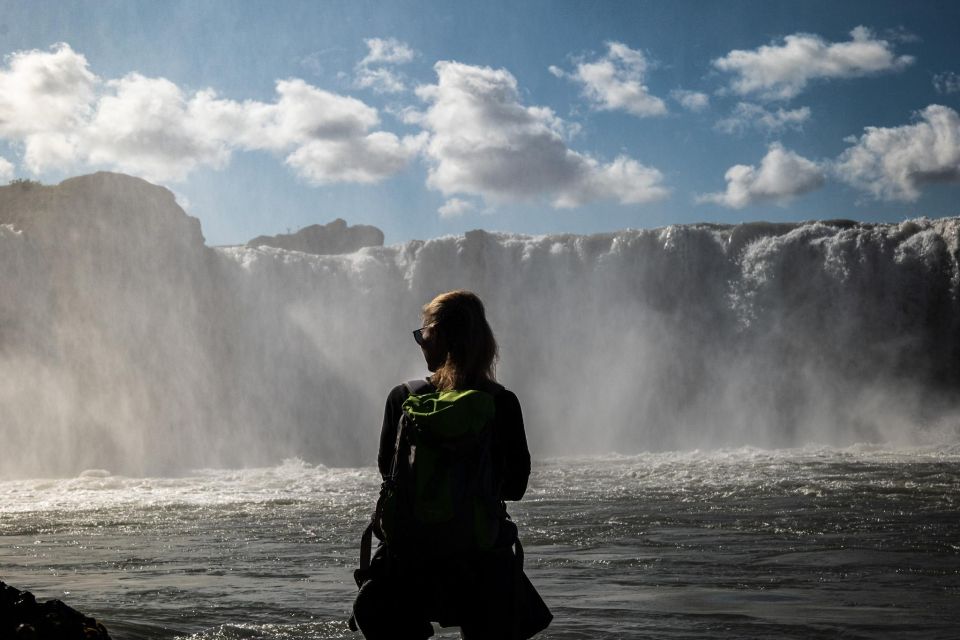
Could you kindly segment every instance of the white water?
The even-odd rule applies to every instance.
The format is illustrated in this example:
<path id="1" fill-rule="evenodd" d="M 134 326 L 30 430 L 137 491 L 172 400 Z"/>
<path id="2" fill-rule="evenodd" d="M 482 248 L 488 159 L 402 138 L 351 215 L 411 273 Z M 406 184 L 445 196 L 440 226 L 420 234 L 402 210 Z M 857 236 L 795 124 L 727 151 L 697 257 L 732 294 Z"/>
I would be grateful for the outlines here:
<path id="1" fill-rule="evenodd" d="M 677 637 L 696 639 L 791 638 L 952 639 L 960 621 L 954 604 L 960 591 L 960 521 L 955 517 L 960 493 L 960 450 L 955 446 L 906 449 L 860 445 L 843 449 L 726 450 L 550 459 L 536 464 L 525 500 L 510 505 L 526 549 L 526 570 L 556 615 L 553 625 L 538 638 L 564 640 L 600 637 L 630 640 Z M 203 470 L 177 478 L 121 477 L 94 470 L 66 479 L 0 481 L 0 577 L 43 598 L 59 598 L 104 622 L 114 638 L 175 638 L 252 640 L 359 638 L 347 630 L 346 620 L 356 589 L 350 575 L 357 562 L 358 541 L 379 487 L 375 468 L 335 469 L 289 460 L 278 466 L 241 470 Z M 457 637 L 448 629 L 440 637 Z"/>
<path id="2" fill-rule="evenodd" d="M 184 215 L 167 191 L 124 176 L 100 174 L 33 190 L 0 189 L 0 265 L 6 277 L 0 283 L 0 478 L 72 475 L 91 467 L 129 475 L 176 475 L 189 468 L 273 465 L 290 456 L 328 465 L 360 465 L 373 461 L 384 398 L 393 384 L 424 374 L 421 356 L 409 333 L 419 324 L 419 307 L 438 292 L 462 286 L 482 295 L 501 345 L 500 379 L 521 398 L 532 447 L 538 456 L 747 446 L 777 447 L 883 441 L 907 445 L 957 441 L 960 421 L 960 219 L 917 220 L 891 225 L 817 222 L 795 225 L 689 225 L 588 236 L 518 236 L 481 232 L 324 257 L 274 249 L 206 248 L 196 221 Z"/>

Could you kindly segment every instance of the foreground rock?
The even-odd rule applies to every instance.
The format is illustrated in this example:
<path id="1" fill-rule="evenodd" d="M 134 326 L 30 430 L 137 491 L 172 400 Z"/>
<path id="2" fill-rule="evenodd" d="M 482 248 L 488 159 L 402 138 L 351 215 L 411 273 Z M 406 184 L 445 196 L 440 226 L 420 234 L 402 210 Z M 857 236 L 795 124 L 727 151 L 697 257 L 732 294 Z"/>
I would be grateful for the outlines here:
<path id="1" fill-rule="evenodd" d="M 110 637 L 105 627 L 94 619 L 86 616 L 58 600 L 38 602 L 30 592 L 19 590 L 0 581 L 0 638 L 35 640 L 109 640 Z"/>
<path id="2" fill-rule="evenodd" d="M 371 246 L 382 246 L 384 242 L 384 233 L 374 226 L 364 225 L 348 226 L 345 220 L 338 218 L 325 225 L 314 224 L 303 228 L 292 234 L 281 234 L 274 236 L 259 236 L 248 242 L 247 246 L 254 248 L 261 246 L 266 246 L 320 255 L 351 253 L 361 248 Z"/>

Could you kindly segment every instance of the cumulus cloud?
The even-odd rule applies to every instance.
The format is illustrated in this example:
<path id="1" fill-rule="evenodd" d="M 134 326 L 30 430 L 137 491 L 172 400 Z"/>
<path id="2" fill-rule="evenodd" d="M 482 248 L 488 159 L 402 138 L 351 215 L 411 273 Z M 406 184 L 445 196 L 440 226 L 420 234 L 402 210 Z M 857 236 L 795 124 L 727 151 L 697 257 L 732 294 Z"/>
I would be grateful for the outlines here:
<path id="1" fill-rule="evenodd" d="M 938 93 L 945 94 L 951 94 L 960 92 L 960 74 L 950 71 L 934 74 L 933 81 L 934 86 Z"/>
<path id="2" fill-rule="evenodd" d="M 703 111 L 709 107 L 709 96 L 705 93 L 693 91 L 676 89 L 670 92 L 671 97 L 684 108 L 690 111 L 697 112 Z"/>
<path id="3" fill-rule="evenodd" d="M 363 40 L 368 48 L 368 53 L 363 60 L 362 59 L 360 65 L 370 66 L 376 64 L 402 64 L 410 62 L 415 58 L 415 51 L 405 43 L 393 38 L 370 38 Z"/>
<path id="4" fill-rule="evenodd" d="M 867 27 L 859 26 L 851 31 L 851 41 L 830 44 L 817 35 L 800 33 L 786 36 L 781 44 L 773 43 L 754 50 L 735 50 L 713 61 L 713 66 L 721 71 L 734 74 L 730 89 L 741 95 L 754 94 L 766 99 L 790 99 L 802 92 L 809 82 L 818 79 L 851 78 L 891 71 L 899 71 L 914 62 L 913 56 L 895 54 L 889 41 L 877 38 Z"/>
<path id="5" fill-rule="evenodd" d="M 298 79 L 277 81 L 275 102 L 223 100 L 211 89 L 188 93 L 169 80 L 131 73 L 119 79 L 102 80 L 90 72 L 86 59 L 63 43 L 49 50 L 14 53 L 6 70 L 0 70 L 0 136 L 24 147 L 23 164 L 36 174 L 50 169 L 89 166 L 114 168 L 161 182 L 182 180 L 198 167 L 222 168 L 237 150 L 264 150 L 285 156 L 286 164 L 311 183 L 376 181 L 399 171 L 417 152 L 424 139 L 374 130 L 379 123 L 378 111 L 359 100 L 324 91 Z"/>
<path id="6" fill-rule="evenodd" d="M 751 165 L 735 165 L 728 170 L 725 175 L 727 186 L 724 192 L 701 195 L 697 198 L 697 202 L 711 202 L 730 208 L 742 208 L 751 204 L 764 201 L 783 202 L 821 187 L 824 182 L 824 172 L 816 163 L 786 149 L 780 143 L 772 143 L 758 168 Z"/>
<path id="7" fill-rule="evenodd" d="M 364 39 L 368 49 L 367 55 L 357 64 L 354 84 L 359 88 L 370 89 L 377 93 L 400 93 L 407 89 L 406 85 L 401 74 L 386 66 L 404 64 L 412 61 L 416 55 L 414 50 L 404 43 L 393 38 L 382 39 L 378 38 Z"/>
<path id="8" fill-rule="evenodd" d="M 0 180 L 9 181 L 13 177 L 15 168 L 11 162 L 4 158 L 0 156 Z"/>
<path id="9" fill-rule="evenodd" d="M 72 146 L 69 155 L 28 155 L 28 165 L 37 170 L 48 164 L 60 164 L 68 158 L 81 158 L 93 165 L 104 165 L 162 180 L 181 180 L 198 166 L 203 165 L 219 168 L 225 165 L 231 155 L 228 140 L 204 130 L 201 119 L 191 117 L 191 100 L 174 83 L 162 78 L 148 78 L 134 73 L 124 78 L 106 83 L 108 94 L 101 96 L 91 120 L 78 129 L 72 137 L 68 134 L 63 140 Z"/>
<path id="10" fill-rule="evenodd" d="M 662 184 L 663 176 L 659 170 L 646 166 L 627 156 L 621 155 L 608 164 L 601 164 L 594 159 L 569 152 L 578 157 L 581 164 L 577 181 L 558 190 L 554 205 L 559 208 L 569 208 L 581 206 L 596 200 L 613 198 L 624 204 L 647 203 L 665 198 L 669 192 Z"/>
<path id="11" fill-rule="evenodd" d="M 241 144 L 248 148 L 260 148 L 280 150 L 318 140 L 339 140 L 362 137 L 380 122 L 377 110 L 354 98 L 336 94 L 317 88 L 299 79 L 277 81 L 276 86 L 278 100 L 274 103 L 221 101 L 221 110 L 235 113 L 236 123 L 242 133 Z M 229 123 L 231 118 L 227 118 L 222 122 Z"/>
<path id="12" fill-rule="evenodd" d="M 0 71 L 0 136 L 6 137 L 21 138 L 37 133 L 75 127 L 87 118 L 98 79 L 89 70 L 85 57 L 76 53 L 65 42 L 53 46 L 49 51 L 23 51 L 12 54 L 8 59 L 8 68 Z"/>
<path id="13" fill-rule="evenodd" d="M 960 117 L 956 111 L 948 107 L 934 104 L 922 109 L 915 123 L 896 127 L 867 127 L 862 137 L 850 139 L 852 146 L 842 153 L 834 165 L 834 172 L 841 180 L 882 200 L 916 201 L 920 196 L 922 187 L 933 183 L 960 183 Z"/>
<path id="14" fill-rule="evenodd" d="M 401 139 L 391 133 L 379 131 L 364 136 L 339 139 L 320 139 L 311 141 L 299 147 L 287 157 L 285 162 L 313 184 L 323 184 L 336 182 L 375 183 L 402 170 L 413 156 L 417 154 L 424 140 L 424 136 L 408 136 Z"/>
<path id="15" fill-rule="evenodd" d="M 441 218 L 451 218 L 460 216 L 476 208 L 471 202 L 463 200 L 459 198 L 450 198 L 437 210 Z"/>
<path id="16" fill-rule="evenodd" d="M 564 141 L 565 125 L 549 108 L 523 106 L 519 99 L 516 78 L 506 70 L 442 61 L 436 64 L 437 84 L 418 87 L 417 94 L 430 105 L 420 119 L 421 125 L 431 133 L 424 151 L 429 164 L 428 186 L 447 195 L 472 194 L 493 202 L 517 201 L 546 196 L 557 207 L 574 207 L 597 199 L 612 199 L 626 204 L 648 202 L 664 198 L 668 192 L 662 184 L 662 173 L 627 157 L 620 157 L 607 165 L 569 149 Z"/>
<path id="17" fill-rule="evenodd" d="M 804 123 L 810 118 L 811 110 L 807 107 L 788 110 L 782 108 L 772 111 L 753 103 L 741 102 L 734 109 L 729 117 L 717 121 L 715 128 L 719 131 L 730 134 L 741 133 L 749 129 L 756 129 L 769 134 L 777 134 L 788 128 L 801 129 Z"/>
<path id="18" fill-rule="evenodd" d="M 643 53 L 618 42 L 608 42 L 606 55 L 596 60 L 579 62 L 574 71 L 568 73 L 555 66 L 551 66 L 547 69 L 556 77 L 567 77 L 582 85 L 583 93 L 591 102 L 595 108 L 602 110 L 622 110 L 639 117 L 646 117 L 667 114 L 667 107 L 663 100 L 651 94 L 644 83 L 650 65 Z"/>

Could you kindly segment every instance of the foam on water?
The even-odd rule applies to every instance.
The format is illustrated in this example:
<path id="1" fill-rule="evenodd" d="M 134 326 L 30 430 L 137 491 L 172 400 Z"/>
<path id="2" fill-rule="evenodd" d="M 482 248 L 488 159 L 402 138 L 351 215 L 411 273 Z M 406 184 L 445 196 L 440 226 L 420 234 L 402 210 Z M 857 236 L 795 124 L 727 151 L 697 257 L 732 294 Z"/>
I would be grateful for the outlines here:
<path id="1" fill-rule="evenodd" d="M 750 447 L 704 451 L 689 451 L 552 458 L 537 461 L 537 480 L 526 499 L 540 499 L 576 486 L 581 494 L 602 497 L 633 492 L 682 487 L 704 491 L 752 492 L 775 486 L 803 493 L 857 481 L 854 474 L 806 485 L 804 477 L 816 478 L 819 464 L 848 465 L 849 469 L 960 462 L 960 445 L 950 445 L 898 448 L 862 444 L 840 449 L 820 446 L 796 449 L 766 450 Z M 309 464 L 299 459 L 289 459 L 274 467 L 235 469 L 204 469 L 179 477 L 125 477 L 100 469 L 83 471 L 75 478 L 0 481 L 0 514 L 34 513 L 48 511 L 95 511 L 99 509 L 129 509 L 180 506 L 274 505 L 284 502 L 316 502 L 345 504 L 369 498 L 379 486 L 379 477 L 374 467 L 334 468 Z M 923 490 L 923 485 L 904 480 L 903 488 Z"/>
<path id="2" fill-rule="evenodd" d="M 960 450 L 955 446 L 907 448 L 860 445 L 841 449 L 826 447 L 774 450 L 752 448 L 547 459 L 536 463 L 525 500 L 509 506 L 525 544 L 528 572 L 557 616 L 544 638 L 570 640 L 587 637 L 708 639 L 853 637 L 922 639 L 950 637 L 960 622 L 952 603 L 960 592 L 960 523 L 955 516 L 960 496 Z M 345 622 L 355 590 L 350 573 L 356 565 L 359 535 L 368 520 L 379 486 L 374 468 L 334 469 L 290 460 L 279 466 L 239 470 L 204 470 L 176 478 L 136 478 L 107 475 L 101 469 L 72 479 L 0 481 L 0 559 L 5 579 L 42 597 L 60 597 L 105 621 L 116 637 L 158 638 L 187 637 L 196 640 L 350 638 Z"/>
<path id="3" fill-rule="evenodd" d="M 13 514 L 26 512 L 95 510 L 106 508 L 151 508 L 175 505 L 192 506 L 219 506 L 243 503 L 272 503 L 287 501 L 355 499 L 358 492 L 366 492 L 380 484 L 372 468 L 354 469 L 333 469 L 318 465 L 310 465 L 298 459 L 291 459 L 276 467 L 229 470 L 201 470 L 181 477 L 155 477 L 139 478 L 114 475 L 105 470 L 83 471 L 77 478 L 0 481 L 0 514 Z"/>

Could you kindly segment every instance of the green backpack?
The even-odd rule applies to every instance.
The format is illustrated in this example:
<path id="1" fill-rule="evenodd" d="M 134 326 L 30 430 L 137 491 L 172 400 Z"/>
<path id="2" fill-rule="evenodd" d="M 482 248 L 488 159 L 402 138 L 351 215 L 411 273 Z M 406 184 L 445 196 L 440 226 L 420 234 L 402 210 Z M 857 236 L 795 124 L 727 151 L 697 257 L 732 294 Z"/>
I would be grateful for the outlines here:
<path id="1" fill-rule="evenodd" d="M 505 510 L 501 499 L 492 457 L 492 426 L 495 413 L 494 393 L 478 390 L 436 391 L 425 383 L 407 383 L 410 394 L 403 404 L 390 473 L 383 483 L 372 525 L 375 534 L 396 549 L 411 550 L 423 555 L 441 556 L 491 549 L 496 541 Z"/>

